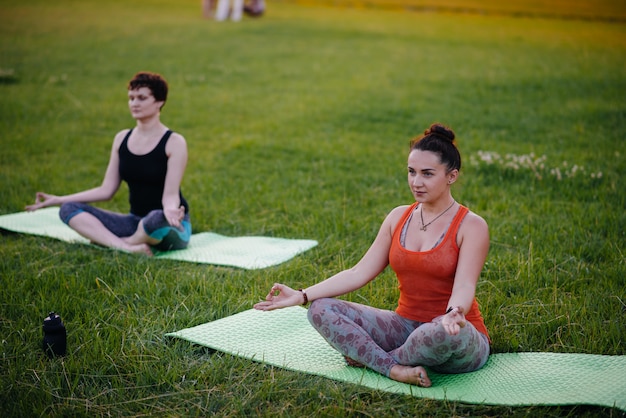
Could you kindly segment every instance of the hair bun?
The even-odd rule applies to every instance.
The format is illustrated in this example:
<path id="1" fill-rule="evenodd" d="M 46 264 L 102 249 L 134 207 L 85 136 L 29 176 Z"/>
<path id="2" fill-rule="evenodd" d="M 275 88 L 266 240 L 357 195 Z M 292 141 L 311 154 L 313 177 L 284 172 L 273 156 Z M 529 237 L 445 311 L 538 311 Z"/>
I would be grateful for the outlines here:
<path id="1" fill-rule="evenodd" d="M 424 136 L 435 135 L 442 138 L 450 141 L 451 142 L 455 140 L 455 135 L 453 131 L 447 127 L 443 125 L 438 123 L 434 123 L 424 132 Z"/>

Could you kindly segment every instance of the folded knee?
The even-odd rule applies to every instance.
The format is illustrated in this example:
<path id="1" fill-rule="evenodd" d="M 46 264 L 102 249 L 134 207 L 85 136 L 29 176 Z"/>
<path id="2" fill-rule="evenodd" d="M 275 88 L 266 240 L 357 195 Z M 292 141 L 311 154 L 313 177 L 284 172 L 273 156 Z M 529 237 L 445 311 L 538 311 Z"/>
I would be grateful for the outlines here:
<path id="1" fill-rule="evenodd" d="M 329 310 L 330 304 L 335 299 L 329 298 L 320 298 L 312 301 L 308 309 L 307 316 L 310 323 L 316 328 L 321 326 L 322 320 L 325 312 Z"/>
<path id="2" fill-rule="evenodd" d="M 68 224 L 71 219 L 78 214 L 84 211 L 85 203 L 72 202 L 68 202 L 62 204 L 59 211 L 59 216 L 64 223 Z"/>
<path id="3" fill-rule="evenodd" d="M 146 215 L 142 220 L 143 227 L 145 231 L 148 235 L 152 235 L 156 231 L 163 228 L 167 228 L 170 226 L 166 219 L 162 210 L 153 210 Z"/>
<path id="4" fill-rule="evenodd" d="M 144 231 L 148 236 L 159 243 L 153 246 L 162 251 L 166 251 L 186 248 L 190 240 L 192 231 L 188 213 L 181 222 L 181 228 L 177 228 L 170 225 L 165 216 L 162 210 L 153 210 L 142 219 L 142 223 Z"/>

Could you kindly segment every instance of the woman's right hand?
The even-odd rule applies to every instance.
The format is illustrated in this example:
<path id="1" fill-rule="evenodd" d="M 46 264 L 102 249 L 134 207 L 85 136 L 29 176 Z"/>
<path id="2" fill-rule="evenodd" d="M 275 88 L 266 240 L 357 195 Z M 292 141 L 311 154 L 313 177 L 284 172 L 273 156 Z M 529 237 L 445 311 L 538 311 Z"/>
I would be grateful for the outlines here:
<path id="1" fill-rule="evenodd" d="M 460 331 L 460 329 L 466 327 L 466 321 L 463 308 L 459 306 L 451 310 L 445 314 L 432 321 L 435 322 L 440 322 L 446 332 L 450 335 L 457 335 Z"/>
<path id="2" fill-rule="evenodd" d="M 266 297 L 264 301 L 259 302 L 254 305 L 254 309 L 267 311 L 291 306 L 300 305 L 304 302 L 303 295 L 299 290 L 295 290 L 283 284 L 275 283 Z"/>
<path id="3" fill-rule="evenodd" d="M 45 193 L 41 192 L 37 192 L 36 195 L 35 203 L 24 208 L 28 211 L 34 211 L 38 209 L 50 206 L 59 205 L 60 201 L 58 196 Z"/>

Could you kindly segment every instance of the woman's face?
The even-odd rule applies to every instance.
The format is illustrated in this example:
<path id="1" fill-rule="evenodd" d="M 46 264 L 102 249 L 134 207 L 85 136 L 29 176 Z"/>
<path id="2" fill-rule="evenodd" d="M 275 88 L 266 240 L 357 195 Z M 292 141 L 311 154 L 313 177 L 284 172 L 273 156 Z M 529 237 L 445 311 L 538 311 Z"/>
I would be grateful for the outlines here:
<path id="1" fill-rule="evenodd" d="M 162 101 L 157 101 L 148 87 L 141 87 L 139 88 L 128 91 L 128 103 L 131 114 L 135 119 L 142 119 L 154 116 L 154 115 L 159 113 L 163 103 Z"/>
<path id="2" fill-rule="evenodd" d="M 449 185 L 456 180 L 458 173 L 457 169 L 447 172 L 447 167 L 441 163 L 438 154 L 430 151 L 412 150 L 409 155 L 408 160 L 408 184 L 416 200 L 421 203 L 437 201 L 440 197 L 448 197 Z"/>

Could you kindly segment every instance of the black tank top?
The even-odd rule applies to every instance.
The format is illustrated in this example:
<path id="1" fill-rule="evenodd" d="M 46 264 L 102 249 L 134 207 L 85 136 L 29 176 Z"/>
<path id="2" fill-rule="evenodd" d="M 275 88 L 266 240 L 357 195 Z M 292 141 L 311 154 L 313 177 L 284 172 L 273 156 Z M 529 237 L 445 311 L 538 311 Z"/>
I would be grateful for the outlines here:
<path id="1" fill-rule="evenodd" d="M 168 158 L 165 151 L 167 142 L 173 131 L 168 130 L 163 136 L 155 148 L 145 155 L 135 155 L 128 149 L 127 142 L 132 132 L 132 128 L 124 138 L 119 149 L 119 171 L 121 178 L 128 184 L 129 194 L 130 212 L 135 215 L 143 217 L 153 210 L 158 209 L 163 209 L 162 199 L 167 168 Z M 188 204 L 179 189 L 180 202 L 185 208 L 185 213 L 189 211 Z"/>

